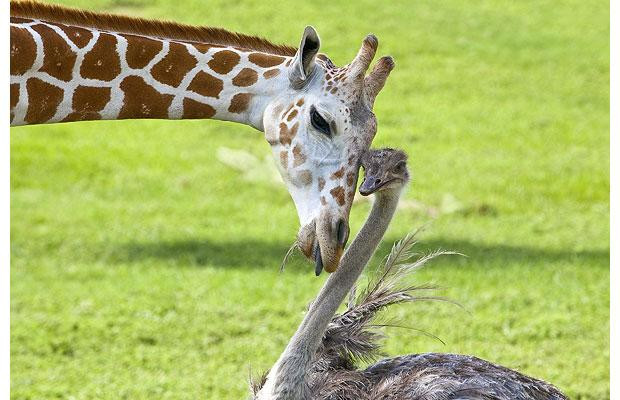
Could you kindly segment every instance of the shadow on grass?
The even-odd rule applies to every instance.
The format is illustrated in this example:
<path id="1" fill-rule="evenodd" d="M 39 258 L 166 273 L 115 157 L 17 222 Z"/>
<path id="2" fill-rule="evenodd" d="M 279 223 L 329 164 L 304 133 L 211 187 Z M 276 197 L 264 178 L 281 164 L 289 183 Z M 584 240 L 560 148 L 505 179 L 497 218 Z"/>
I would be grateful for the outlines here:
<path id="1" fill-rule="evenodd" d="M 255 241 L 234 241 L 221 243 L 196 240 L 183 240 L 181 241 L 145 243 L 129 243 L 118 245 L 106 258 L 106 262 L 119 263 L 143 262 L 150 260 L 166 260 L 180 266 L 205 266 L 229 268 L 269 268 L 278 269 L 290 244 L 281 242 L 274 243 Z M 417 252 L 425 252 L 437 249 L 456 251 L 469 256 L 455 261 L 440 261 L 436 264 L 444 265 L 448 262 L 458 262 L 460 267 L 475 268 L 486 266 L 507 266 L 511 264 L 538 264 L 561 263 L 582 264 L 589 267 L 594 265 L 609 268 L 609 250 L 574 251 L 566 250 L 550 250 L 537 248 L 500 245 L 487 246 L 465 241 L 459 241 L 435 239 L 433 240 L 422 240 L 417 246 Z M 287 271 L 305 272 L 313 266 L 296 250 L 294 255 L 287 264 Z M 389 252 L 392 245 L 399 238 L 387 238 L 380 246 L 375 258 L 381 258 Z"/>

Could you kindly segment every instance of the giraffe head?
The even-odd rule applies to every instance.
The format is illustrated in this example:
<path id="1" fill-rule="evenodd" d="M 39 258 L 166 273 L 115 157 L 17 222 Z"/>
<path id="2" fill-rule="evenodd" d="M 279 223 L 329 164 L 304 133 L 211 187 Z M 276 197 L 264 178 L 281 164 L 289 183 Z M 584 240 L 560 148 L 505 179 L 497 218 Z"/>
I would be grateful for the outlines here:
<path id="1" fill-rule="evenodd" d="M 285 66 L 289 83 L 288 88 L 272 98 L 263 116 L 263 125 L 266 138 L 271 146 L 282 176 L 295 203 L 301 225 L 298 235 L 298 245 L 305 255 L 316 262 L 318 274 L 323 267 L 330 273 L 336 270 L 348 237 L 349 230 L 348 219 L 355 192 L 361 157 L 369 148 L 377 130 L 376 119 L 372 111 L 375 97 L 382 88 L 394 64 L 391 57 L 384 57 L 379 60 L 370 74 L 365 74 L 374 57 L 378 43 L 376 36 L 367 35 L 355 59 L 345 67 L 339 69 L 324 54 L 319 54 L 320 40 L 313 27 L 306 27 L 296 54 Z"/>

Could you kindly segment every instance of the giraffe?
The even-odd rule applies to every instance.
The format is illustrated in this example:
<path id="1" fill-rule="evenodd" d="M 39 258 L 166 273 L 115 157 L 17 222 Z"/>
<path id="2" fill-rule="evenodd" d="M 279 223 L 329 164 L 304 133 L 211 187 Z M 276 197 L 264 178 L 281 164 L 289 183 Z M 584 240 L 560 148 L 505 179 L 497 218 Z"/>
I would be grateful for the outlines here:
<path id="1" fill-rule="evenodd" d="M 380 58 L 370 73 L 366 73 L 376 53 L 378 42 L 374 35 L 366 36 L 354 60 L 343 68 L 336 67 L 326 55 L 319 53 L 320 39 L 315 29 L 309 26 L 304 29 L 298 48 L 274 44 L 264 39 L 209 27 L 200 27 L 86 11 L 30 1 L 12 1 L 10 27 L 10 118 L 12 126 L 78 121 L 152 118 L 165 119 L 214 119 L 236 122 L 251 126 L 263 132 L 297 210 L 300 226 L 298 237 L 299 247 L 305 255 L 329 272 L 336 270 L 349 234 L 348 220 L 358 176 L 360 157 L 369 148 L 377 129 L 376 118 L 372 110 L 375 99 L 395 64 L 390 56 Z"/>

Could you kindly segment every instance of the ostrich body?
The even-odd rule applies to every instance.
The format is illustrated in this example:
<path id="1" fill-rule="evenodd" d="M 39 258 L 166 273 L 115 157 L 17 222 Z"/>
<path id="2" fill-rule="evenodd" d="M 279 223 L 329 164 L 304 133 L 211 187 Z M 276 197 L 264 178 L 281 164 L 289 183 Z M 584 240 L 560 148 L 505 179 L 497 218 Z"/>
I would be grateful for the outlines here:
<path id="1" fill-rule="evenodd" d="M 356 361 L 372 359 L 379 347 L 377 342 L 381 337 L 369 324 L 377 313 L 388 305 L 430 298 L 413 296 L 414 290 L 430 288 L 399 287 L 399 279 L 439 253 L 431 254 L 403 267 L 400 262 L 408 258 L 409 250 L 414 243 L 413 236 L 409 236 L 395 246 L 387 260 L 380 277 L 359 296 L 357 304 L 351 304 L 343 314 L 335 315 L 338 308 L 352 288 L 379 244 L 395 212 L 401 192 L 410 177 L 406 167 L 406 155 L 397 149 L 370 150 L 361 160 L 366 174 L 359 190 L 365 194 L 375 193 L 375 200 L 365 223 L 343 257 L 339 269 L 329 277 L 284 351 L 267 376 L 253 387 L 254 399 L 263 400 L 269 399 L 308 400 L 312 399 L 351 400 L 389 399 L 402 400 L 492 399 L 503 400 L 548 399 L 567 399 L 554 386 L 509 369 L 472 356 L 436 353 L 406 355 L 382 360 L 362 370 L 356 368 Z"/>

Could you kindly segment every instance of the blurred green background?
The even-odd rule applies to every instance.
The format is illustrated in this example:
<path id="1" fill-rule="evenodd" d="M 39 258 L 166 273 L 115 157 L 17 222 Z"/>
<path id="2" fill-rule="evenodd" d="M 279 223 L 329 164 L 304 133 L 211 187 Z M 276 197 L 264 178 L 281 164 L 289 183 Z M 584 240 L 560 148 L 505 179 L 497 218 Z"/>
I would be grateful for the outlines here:
<path id="1" fill-rule="evenodd" d="M 223 27 L 295 45 L 306 23 L 316 27 L 322 39 L 322 49 L 338 66 L 350 62 L 367 32 L 379 36 L 381 54 L 391 54 L 398 64 L 375 106 L 380 129 L 373 145 L 405 148 L 415 177 L 377 258 L 384 256 L 393 242 L 420 225 L 433 221 L 422 237 L 421 250 L 440 248 L 464 252 L 469 258 L 441 258 L 413 278 L 420 283 L 434 282 L 446 289 L 440 293 L 463 304 L 467 311 L 445 304 L 417 304 L 393 309 L 390 316 L 441 337 L 446 345 L 410 330 L 392 329 L 385 348 L 387 355 L 435 351 L 473 354 L 552 382 L 574 399 L 609 398 L 609 3 L 602 1 L 430 1 L 280 2 L 274 1 L 66 0 L 65 5 Z M 127 121 L 64 124 L 11 128 L 11 388 L 13 399 L 240 398 L 247 395 L 247 376 L 272 366 L 325 277 L 314 278 L 311 265 L 297 255 L 280 275 L 277 269 L 299 226 L 294 207 L 283 186 L 273 182 L 269 147 L 259 132 L 247 127 L 218 121 Z M 362 202 L 353 207 L 352 230 L 357 231 L 370 205 Z M 257 173 L 230 168 L 238 158 Z"/>

